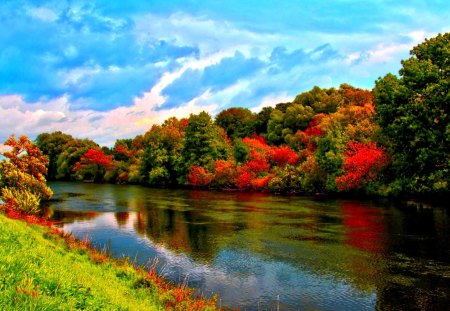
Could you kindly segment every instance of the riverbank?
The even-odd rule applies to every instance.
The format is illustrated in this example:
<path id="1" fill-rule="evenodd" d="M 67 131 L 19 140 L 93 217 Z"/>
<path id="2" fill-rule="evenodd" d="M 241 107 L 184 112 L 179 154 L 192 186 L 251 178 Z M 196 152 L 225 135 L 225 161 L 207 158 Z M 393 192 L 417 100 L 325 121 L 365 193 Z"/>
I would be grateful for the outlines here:
<path id="1" fill-rule="evenodd" d="M 88 241 L 79 241 L 59 230 L 50 224 L 48 226 L 38 225 L 11 219 L 0 213 L 0 294 L 0 304 L 3 310 L 72 310 L 76 309 L 109 310 L 216 310 L 215 301 L 192 297 L 192 290 L 184 287 L 177 287 L 167 283 L 152 271 L 147 272 L 142 269 L 135 269 L 133 265 L 126 260 L 112 260 L 104 253 L 91 248 Z"/>

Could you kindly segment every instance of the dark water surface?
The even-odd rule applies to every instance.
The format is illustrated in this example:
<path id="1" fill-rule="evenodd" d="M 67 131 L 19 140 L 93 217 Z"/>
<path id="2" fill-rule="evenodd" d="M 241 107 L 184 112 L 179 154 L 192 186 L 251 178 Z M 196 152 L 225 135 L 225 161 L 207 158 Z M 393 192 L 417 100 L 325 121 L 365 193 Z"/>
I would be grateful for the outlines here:
<path id="1" fill-rule="evenodd" d="M 176 282 L 186 282 L 208 296 L 218 293 L 221 306 L 237 307 L 242 310 L 399 310 L 450 310 L 450 211 L 440 207 L 392 206 L 378 206 L 372 203 L 346 200 L 315 200 L 297 197 L 285 197 L 257 194 L 155 189 L 136 186 L 105 185 L 55 182 L 50 184 L 55 194 L 50 206 L 53 220 L 62 221 L 63 228 L 81 238 L 88 236 L 99 247 L 107 246 L 114 256 L 126 255 L 140 263 L 152 263 L 155 257 L 159 258 L 158 268 L 163 275 Z"/>

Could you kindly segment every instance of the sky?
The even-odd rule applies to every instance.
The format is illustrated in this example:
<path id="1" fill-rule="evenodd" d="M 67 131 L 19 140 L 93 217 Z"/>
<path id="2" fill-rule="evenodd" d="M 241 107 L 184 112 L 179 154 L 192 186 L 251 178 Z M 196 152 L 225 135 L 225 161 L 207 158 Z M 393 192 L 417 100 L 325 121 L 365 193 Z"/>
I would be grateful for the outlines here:
<path id="1" fill-rule="evenodd" d="M 372 89 L 376 79 L 388 73 L 398 74 L 402 59 L 408 58 L 410 49 L 427 38 L 449 31 L 450 2 L 446 1 L 378 1 L 330 0 L 325 1 L 293 0 L 164 1 L 142 0 L 48 1 L 0 0 L 0 143 L 12 134 L 29 136 L 33 140 L 40 133 L 60 130 L 79 138 L 90 138 L 102 145 L 112 146 L 117 138 L 131 138 L 144 133 L 153 125 L 173 116 L 180 118 L 204 111 L 214 116 L 222 110 L 232 107 L 246 107 L 257 113 L 262 107 L 293 100 L 295 96 L 316 86 L 327 88 L 347 83 L 360 88 Z"/>

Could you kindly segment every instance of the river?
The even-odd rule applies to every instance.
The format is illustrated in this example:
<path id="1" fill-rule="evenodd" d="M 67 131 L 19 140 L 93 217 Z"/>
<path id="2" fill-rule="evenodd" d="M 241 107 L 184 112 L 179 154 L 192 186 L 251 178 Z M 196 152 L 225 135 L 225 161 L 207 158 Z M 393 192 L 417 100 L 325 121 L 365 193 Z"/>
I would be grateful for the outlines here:
<path id="1" fill-rule="evenodd" d="M 415 205 L 376 204 L 369 201 L 318 199 L 272 195 L 257 193 L 234 193 L 186 190 L 154 189 L 139 186 L 56 182 L 50 184 L 55 196 L 48 206 L 50 215 L 67 231 L 80 238 L 88 237 L 96 246 L 107 249 L 116 257 L 128 256 L 140 264 L 151 265 L 158 257 L 158 271 L 168 279 L 197 288 L 199 293 L 209 296 L 218 293 L 220 306 L 248 310 L 412 310 L 447 309 L 450 304 L 450 210 L 444 208 Z"/>

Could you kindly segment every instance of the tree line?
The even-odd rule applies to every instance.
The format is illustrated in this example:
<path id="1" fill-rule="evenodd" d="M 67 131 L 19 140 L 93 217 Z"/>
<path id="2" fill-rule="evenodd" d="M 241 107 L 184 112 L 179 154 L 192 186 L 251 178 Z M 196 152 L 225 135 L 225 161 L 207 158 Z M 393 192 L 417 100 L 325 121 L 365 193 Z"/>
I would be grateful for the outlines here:
<path id="1" fill-rule="evenodd" d="M 403 61 L 399 76 L 389 74 L 377 80 L 373 90 L 359 89 L 345 83 L 338 88 L 314 88 L 297 96 L 292 102 L 280 103 L 273 107 L 266 107 L 256 114 L 245 108 L 230 108 L 220 112 L 214 119 L 207 113 L 191 114 L 189 118 L 179 119 L 172 117 L 160 124 L 153 125 L 147 132 L 132 139 L 118 139 L 112 148 L 101 147 L 91 140 L 76 138 L 61 132 L 39 134 L 35 144 L 48 158 L 47 180 L 86 180 L 100 182 L 143 184 L 153 186 L 175 187 L 187 185 L 197 187 L 251 191 L 319 193 L 354 192 L 387 196 L 410 195 L 447 195 L 449 191 L 450 173 L 450 120 L 449 116 L 450 90 L 450 34 L 446 33 L 427 40 L 412 49 L 410 58 Z"/>

